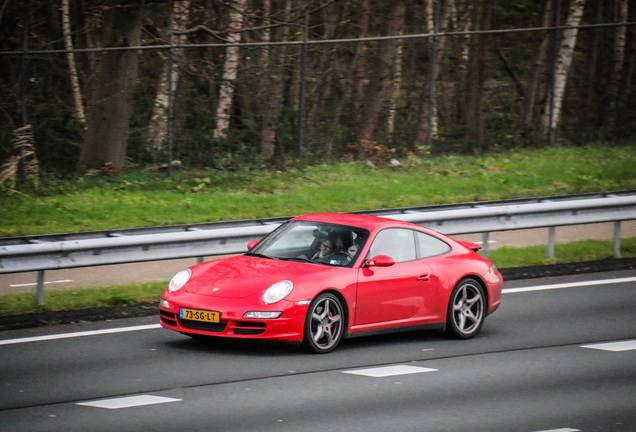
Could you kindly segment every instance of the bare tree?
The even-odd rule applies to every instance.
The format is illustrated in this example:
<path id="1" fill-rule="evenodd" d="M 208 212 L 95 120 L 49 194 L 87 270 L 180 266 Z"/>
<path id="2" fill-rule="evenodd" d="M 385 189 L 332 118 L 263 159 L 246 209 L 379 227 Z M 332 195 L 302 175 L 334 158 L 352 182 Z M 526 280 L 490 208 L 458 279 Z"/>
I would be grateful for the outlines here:
<path id="1" fill-rule="evenodd" d="M 541 121 L 542 128 L 546 136 L 557 128 L 560 118 L 564 94 L 569 72 L 576 43 L 578 31 L 578 26 L 582 18 L 585 2 L 585 0 L 572 0 L 565 23 L 566 28 L 563 32 L 563 36 L 560 45 L 555 67 L 552 97 L 547 99 L 545 109 Z"/>
<path id="2" fill-rule="evenodd" d="M 179 78 L 179 72 L 178 63 L 173 56 L 169 55 L 166 59 L 157 90 L 152 117 L 149 125 L 148 136 L 148 149 L 161 150 L 165 148 L 167 136 L 168 109 L 170 101 L 168 81 L 169 78 L 173 89 L 177 85 Z M 173 3 L 173 12 L 172 33 L 176 34 L 172 42 L 178 45 L 184 44 L 187 40 L 187 36 L 183 34 L 188 21 L 188 15 L 190 7 L 190 0 L 175 0 Z M 177 51 L 177 56 L 180 52 L 181 51 Z M 172 64 L 168 65 L 171 60 Z"/>
<path id="3" fill-rule="evenodd" d="M 222 80 L 220 87 L 216 117 L 217 123 L 214 133 L 214 138 L 226 138 L 230 122 L 230 112 L 234 96 L 235 82 L 237 77 L 239 64 L 239 48 L 236 44 L 240 42 L 243 23 L 247 0 L 232 0 L 230 3 L 230 20 L 227 41 L 231 45 L 227 47 L 225 56 L 224 69 Z"/>
<path id="4" fill-rule="evenodd" d="M 466 90 L 464 99 L 464 107 L 460 121 L 466 132 L 466 150 L 476 150 L 475 145 L 479 148 L 483 146 L 484 142 L 484 121 L 482 107 L 483 102 L 485 58 L 486 54 L 486 46 L 488 39 L 486 35 L 480 34 L 471 36 L 470 43 L 470 49 L 466 79 Z M 490 23 L 490 0 L 479 0 L 473 3 L 472 18 L 473 29 L 479 31 L 488 30 Z"/>
<path id="5" fill-rule="evenodd" d="M 92 77 L 87 107 L 87 127 L 85 140 L 81 150 L 78 164 L 82 168 L 99 168 L 108 163 L 116 169 L 121 169 L 125 164 L 129 125 L 132 113 L 132 97 L 138 73 L 138 50 L 111 50 L 101 53 L 97 62 L 97 68 Z M 121 4 L 119 0 L 110 0 L 103 6 L 101 24 L 94 37 L 100 47 L 138 47 L 140 43 L 142 5 L 133 3 Z"/>
<path id="6" fill-rule="evenodd" d="M 526 87 L 522 118 L 522 124 L 526 127 L 530 127 L 533 123 L 539 90 L 542 79 L 546 74 L 546 70 L 545 66 L 547 58 L 550 37 L 550 33 L 546 33 L 540 45 L 533 67 L 530 72 L 531 76 Z M 554 0 L 546 0 L 541 23 L 541 27 L 548 27 L 553 20 L 554 12 Z"/>
<path id="7" fill-rule="evenodd" d="M 438 135 L 438 120 L 437 97 L 433 94 L 435 90 L 430 87 L 431 77 L 435 86 L 440 76 L 441 66 L 443 58 L 444 48 L 447 42 L 447 38 L 428 38 L 430 55 L 431 59 L 429 66 L 428 76 L 423 87 L 420 112 L 414 142 L 415 147 L 420 147 L 426 145 L 429 134 L 429 111 L 430 113 L 430 135 L 433 139 L 437 139 Z M 443 32 L 446 31 L 451 21 L 456 25 L 458 21 L 456 15 L 457 11 L 455 1 L 453 0 L 446 0 L 443 5 L 438 3 L 438 7 L 444 6 L 444 14 L 436 13 L 434 7 L 434 0 L 427 0 L 425 4 L 426 26 L 426 32 L 430 34 L 434 33 L 436 29 Z M 436 15 L 441 18 L 439 24 L 435 25 Z M 433 52 L 435 52 L 435 58 L 433 58 Z M 467 28 L 462 31 L 468 31 Z"/>
<path id="8" fill-rule="evenodd" d="M 627 26 L 620 26 L 615 29 L 615 34 L 613 48 L 612 69 L 609 78 L 607 94 L 607 106 L 605 123 L 608 130 L 610 131 L 614 129 L 616 122 L 616 118 L 617 114 L 616 110 L 619 97 L 619 85 L 621 81 L 625 54 L 627 35 Z M 616 22 L 627 22 L 628 14 L 628 0 L 616 0 L 615 9 Z"/>
<path id="9" fill-rule="evenodd" d="M 277 133 L 276 127 L 284 101 L 284 88 L 286 77 L 284 72 L 287 61 L 287 53 L 288 49 L 284 46 L 271 48 L 272 55 L 268 55 L 267 69 L 265 69 L 266 75 L 264 79 L 265 91 L 265 107 L 262 114 L 262 124 L 260 140 L 261 151 L 261 155 L 264 159 L 269 160 L 274 156 Z M 283 21 L 288 22 L 291 11 L 291 0 L 284 0 L 283 6 L 284 14 Z M 289 27 L 285 26 L 280 33 L 281 42 L 289 39 Z M 269 39 L 270 35 L 268 31 L 265 36 Z"/>
<path id="10" fill-rule="evenodd" d="M 70 20 L 70 15 L 69 0 L 61 0 L 61 8 L 64 40 L 67 53 L 66 55 L 69 68 L 69 72 L 74 103 L 75 105 L 75 115 L 79 122 L 84 125 L 86 121 L 81 91 L 77 69 L 75 62 L 75 57 L 73 51 L 73 44 Z"/>
<path id="11" fill-rule="evenodd" d="M 392 142 L 395 129 L 395 123 L 399 98 L 401 91 L 403 75 L 403 67 L 404 41 L 400 39 L 396 43 L 391 82 L 391 85 L 389 90 L 388 105 L 387 128 L 387 140 Z M 403 35 L 404 31 L 404 24 L 398 30 L 398 35 Z"/>
<path id="12" fill-rule="evenodd" d="M 392 82 L 391 77 L 393 63 L 395 60 L 395 55 L 397 43 L 396 40 L 389 40 L 381 43 L 376 61 L 377 68 L 373 71 L 373 75 L 369 77 L 369 83 L 365 91 L 366 95 L 364 99 L 364 110 L 360 121 L 358 137 L 358 141 L 369 143 L 374 141 L 375 137 L 375 131 L 380 115 L 381 105 L 387 100 Z M 403 1 L 396 1 L 390 17 L 387 21 L 387 33 L 390 35 L 400 34 L 403 29 L 406 9 Z"/>

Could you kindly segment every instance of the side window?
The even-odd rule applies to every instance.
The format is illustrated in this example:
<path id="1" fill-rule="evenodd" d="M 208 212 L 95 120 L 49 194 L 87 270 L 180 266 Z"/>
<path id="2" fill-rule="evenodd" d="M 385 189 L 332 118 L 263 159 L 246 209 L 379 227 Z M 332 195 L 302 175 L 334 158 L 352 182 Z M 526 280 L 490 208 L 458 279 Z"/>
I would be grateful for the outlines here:
<path id="1" fill-rule="evenodd" d="M 430 235 L 420 232 L 416 232 L 416 240 L 418 248 L 418 259 L 426 258 L 443 254 L 451 250 L 450 246 L 446 243 Z"/>
<path id="2" fill-rule="evenodd" d="M 414 231 L 406 229 L 390 228 L 382 231 L 376 236 L 370 249 L 368 257 L 370 258 L 377 255 L 386 255 L 392 257 L 397 263 L 415 260 L 416 256 L 414 237 Z"/>

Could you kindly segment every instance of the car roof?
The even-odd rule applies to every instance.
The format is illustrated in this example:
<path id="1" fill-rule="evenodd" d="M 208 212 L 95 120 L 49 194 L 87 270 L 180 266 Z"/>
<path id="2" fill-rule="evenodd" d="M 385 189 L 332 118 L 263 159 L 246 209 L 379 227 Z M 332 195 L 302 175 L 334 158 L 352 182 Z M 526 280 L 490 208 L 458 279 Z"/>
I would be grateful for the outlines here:
<path id="1" fill-rule="evenodd" d="M 339 213 L 315 213 L 302 215 L 292 218 L 292 220 L 303 220 L 314 221 L 338 224 L 354 226 L 371 230 L 388 226 L 401 226 L 413 228 L 415 225 L 397 220 L 388 218 L 357 214 Z"/>

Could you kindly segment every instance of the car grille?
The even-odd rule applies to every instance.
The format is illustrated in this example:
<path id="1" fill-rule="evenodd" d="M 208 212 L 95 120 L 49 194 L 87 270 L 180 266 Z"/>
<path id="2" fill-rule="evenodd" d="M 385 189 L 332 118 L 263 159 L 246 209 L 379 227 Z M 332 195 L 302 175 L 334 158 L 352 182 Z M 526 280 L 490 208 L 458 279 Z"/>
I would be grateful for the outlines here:
<path id="1" fill-rule="evenodd" d="M 216 323 L 204 322 L 189 320 L 181 319 L 180 321 L 183 326 L 184 327 L 189 329 L 205 331 L 214 332 L 221 332 L 225 330 L 227 322 Z"/>
<path id="2" fill-rule="evenodd" d="M 266 329 L 266 323 L 262 322 L 236 322 L 233 328 L 234 334 L 241 335 L 259 335 L 264 333 Z"/>
<path id="3" fill-rule="evenodd" d="M 174 313 L 171 313 L 166 311 L 160 310 L 159 312 L 161 321 L 170 326 L 175 327 L 176 327 L 176 318 Z"/>

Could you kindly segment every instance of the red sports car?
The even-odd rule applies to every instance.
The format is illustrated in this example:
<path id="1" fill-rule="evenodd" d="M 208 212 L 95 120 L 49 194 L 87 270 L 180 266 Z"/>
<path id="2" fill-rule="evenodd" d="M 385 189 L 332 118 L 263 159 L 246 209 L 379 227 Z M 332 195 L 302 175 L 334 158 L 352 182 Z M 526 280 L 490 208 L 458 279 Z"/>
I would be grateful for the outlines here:
<path id="1" fill-rule="evenodd" d="M 260 241 L 249 243 L 247 254 L 202 263 L 180 272 L 171 280 L 160 302 L 160 319 L 163 327 L 194 337 L 211 336 L 302 342 L 311 352 L 324 353 L 334 350 L 343 338 L 379 332 L 426 327 L 443 329 L 454 338 L 467 339 L 476 335 L 487 317 L 501 304 L 502 276 L 491 262 L 477 254 L 478 245 L 452 239 L 434 231 L 413 224 L 385 218 L 350 214 L 311 214 L 296 217 L 284 223 Z"/>

